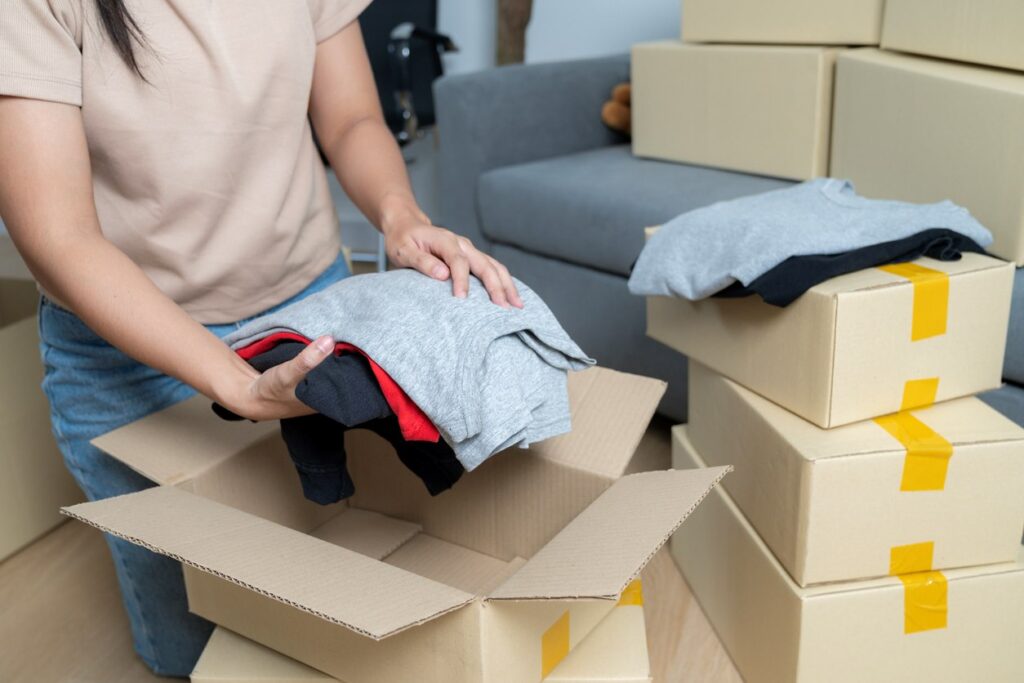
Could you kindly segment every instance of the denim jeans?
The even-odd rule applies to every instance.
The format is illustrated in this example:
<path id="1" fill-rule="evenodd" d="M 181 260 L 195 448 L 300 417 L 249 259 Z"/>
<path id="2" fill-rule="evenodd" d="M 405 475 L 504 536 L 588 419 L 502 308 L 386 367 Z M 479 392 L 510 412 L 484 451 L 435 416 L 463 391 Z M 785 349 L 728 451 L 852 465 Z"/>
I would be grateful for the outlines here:
<path id="1" fill-rule="evenodd" d="M 39 313 L 40 349 L 45 370 L 43 389 L 49 401 L 53 431 L 68 468 L 90 501 L 130 493 L 151 487 L 155 484 L 90 444 L 89 440 L 195 395 L 193 388 L 129 358 L 92 332 L 77 316 L 43 298 Z M 175 561 L 108 535 L 106 539 L 111 551 L 130 623 L 136 652 L 156 674 L 188 677 L 212 630 L 212 624 L 188 612 L 181 566 Z M 341 257 L 299 294 L 269 310 L 276 309 L 303 298 L 349 275 L 345 258 Z M 214 334 L 223 338 L 246 320 L 233 323 L 206 326 Z"/>

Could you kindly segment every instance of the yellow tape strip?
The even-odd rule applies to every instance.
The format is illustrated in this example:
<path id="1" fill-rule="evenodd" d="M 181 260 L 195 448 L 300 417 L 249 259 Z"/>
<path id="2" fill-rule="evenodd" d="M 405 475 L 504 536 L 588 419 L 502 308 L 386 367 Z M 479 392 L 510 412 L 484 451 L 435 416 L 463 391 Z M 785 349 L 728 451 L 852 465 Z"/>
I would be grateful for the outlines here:
<path id="1" fill-rule="evenodd" d="M 625 605 L 633 605 L 642 606 L 644 603 L 642 585 L 640 579 L 636 579 L 630 583 L 622 593 L 617 604 L 620 606 Z"/>
<path id="2" fill-rule="evenodd" d="M 905 383 L 900 410 L 905 411 L 928 406 L 934 403 L 936 399 L 939 380 L 938 376 L 933 378 L 928 378 L 909 380 Z"/>
<path id="3" fill-rule="evenodd" d="M 543 635 L 541 641 L 541 679 L 546 678 L 568 654 L 570 650 L 570 615 L 567 609 Z"/>
<path id="4" fill-rule="evenodd" d="M 914 287 L 911 341 L 917 341 L 941 335 L 946 332 L 947 326 L 949 291 L 949 277 L 946 273 L 913 263 L 899 263 L 879 267 L 883 271 L 910 281 Z"/>
<path id="5" fill-rule="evenodd" d="M 948 615 L 948 585 L 945 576 L 940 572 L 931 570 L 933 560 L 934 542 L 919 543 L 893 547 L 890 552 L 890 574 L 898 576 L 904 586 L 904 633 L 909 634 L 924 631 L 946 628 Z"/>
<path id="6" fill-rule="evenodd" d="M 908 412 L 901 412 L 876 418 L 873 420 L 906 448 L 900 491 L 934 491 L 944 489 L 950 459 L 953 454 L 953 447 L 950 442 Z"/>

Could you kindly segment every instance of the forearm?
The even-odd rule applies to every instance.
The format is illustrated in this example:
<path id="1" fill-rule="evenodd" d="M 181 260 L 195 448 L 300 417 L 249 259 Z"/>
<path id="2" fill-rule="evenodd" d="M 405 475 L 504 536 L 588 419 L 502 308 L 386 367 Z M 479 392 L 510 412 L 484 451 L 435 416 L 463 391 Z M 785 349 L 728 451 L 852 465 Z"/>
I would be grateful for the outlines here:
<path id="1" fill-rule="evenodd" d="M 212 399 L 231 404 L 257 373 L 200 324 L 157 288 L 141 269 L 122 252 L 100 235 L 89 232 L 72 237 L 68 235 L 48 235 L 41 229 L 29 235 L 14 229 L 14 239 L 29 266 L 45 289 L 67 306 L 101 337 L 134 359 L 186 383 Z"/>
<path id="2" fill-rule="evenodd" d="M 333 140 L 325 152 L 338 179 L 347 194 L 368 219 L 380 230 L 385 231 L 391 226 L 410 219 L 429 223 L 429 219 L 422 211 L 416 202 L 402 155 L 390 131 L 382 119 L 375 117 L 366 117 L 352 124 Z"/>

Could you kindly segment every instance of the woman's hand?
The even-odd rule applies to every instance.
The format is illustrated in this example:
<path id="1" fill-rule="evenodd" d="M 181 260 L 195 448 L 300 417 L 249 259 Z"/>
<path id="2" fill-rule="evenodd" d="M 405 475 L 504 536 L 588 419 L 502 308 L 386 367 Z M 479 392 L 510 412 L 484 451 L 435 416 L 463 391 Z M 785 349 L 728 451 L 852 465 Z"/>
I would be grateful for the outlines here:
<path id="1" fill-rule="evenodd" d="M 493 303 L 506 308 L 510 305 L 521 309 L 523 304 L 508 269 L 495 259 L 477 249 L 468 238 L 457 235 L 449 230 L 432 225 L 426 215 L 416 208 L 405 206 L 398 209 L 394 215 L 382 221 L 386 252 L 391 262 L 400 267 L 411 267 L 426 275 L 442 281 L 452 279 L 454 296 L 463 297 L 467 296 L 470 274 L 476 276 L 484 285 Z"/>
<path id="2" fill-rule="evenodd" d="M 238 372 L 230 388 L 216 396 L 217 402 L 239 416 L 258 421 L 281 419 L 311 414 L 315 412 L 296 398 L 296 388 L 305 376 L 334 352 L 336 342 L 329 336 L 323 336 L 311 343 L 293 359 L 269 369 L 261 374 L 232 352 L 235 359 Z"/>

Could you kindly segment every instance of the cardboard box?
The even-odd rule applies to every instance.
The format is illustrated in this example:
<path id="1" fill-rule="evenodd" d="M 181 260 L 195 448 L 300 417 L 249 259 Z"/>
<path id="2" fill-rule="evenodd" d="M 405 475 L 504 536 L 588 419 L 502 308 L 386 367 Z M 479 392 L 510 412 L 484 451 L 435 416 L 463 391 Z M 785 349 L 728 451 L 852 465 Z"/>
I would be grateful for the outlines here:
<path id="1" fill-rule="evenodd" d="M 969 209 L 976 218 L 993 232 L 995 240 L 989 250 L 992 254 L 1024 265 L 1024 134 L 1024 74 L 867 49 L 843 53 L 838 62 L 831 175 L 851 179 L 862 195 L 922 202 L 949 199 Z"/>
<path id="2" fill-rule="evenodd" d="M 833 78 L 836 50 L 817 47 L 743 46 L 707 46 L 668 42 L 637 44 L 632 50 L 632 79 L 633 153 L 639 156 L 703 165 L 793 179 L 807 179 L 827 174 Z"/>
<path id="3" fill-rule="evenodd" d="M 878 45 L 882 19 L 883 0 L 740 0 L 684 0 L 682 11 L 682 36 L 685 41 L 699 42 L 864 45 Z"/>
<path id="4" fill-rule="evenodd" d="M 881 43 L 883 48 L 1020 70 L 1024 70 L 1024 4 L 1016 0 L 886 0 Z"/>
<path id="5" fill-rule="evenodd" d="M 651 683 L 642 600 L 618 604 L 545 679 L 545 683 Z M 340 681 L 222 628 L 216 628 L 191 676 L 192 683 L 341 683 Z"/>
<path id="6" fill-rule="evenodd" d="M 305 501 L 274 424 L 225 423 L 214 417 L 203 399 L 188 401 L 95 440 L 98 446 L 163 486 L 142 492 L 65 509 L 66 514 L 183 562 L 190 610 L 216 623 L 348 683 L 540 681 L 609 613 L 642 567 L 725 472 L 647 472 L 622 477 L 663 392 L 665 383 L 598 368 L 569 376 L 574 431 L 524 450 L 513 449 L 495 456 L 441 496 L 432 499 L 381 438 L 359 429 L 348 434 L 349 469 L 359 491 L 345 504 L 323 507 Z"/>
<path id="7" fill-rule="evenodd" d="M 1014 269 L 1012 265 L 980 254 L 965 254 L 960 261 L 942 262 L 926 258 L 897 267 L 894 273 L 877 267 L 849 274 L 818 284 L 786 308 L 770 306 L 757 297 L 692 301 L 667 297 L 648 297 L 648 335 L 677 350 L 819 426 L 829 428 L 1000 387 Z"/>
<path id="8" fill-rule="evenodd" d="M 792 580 L 722 488 L 712 493 L 673 539 L 670 548 L 692 591 L 747 683 L 862 683 L 866 681 L 927 681 L 944 682 L 1024 680 L 1024 650 L 1020 646 L 1020 635 L 1024 630 L 1024 553 L 1015 562 L 941 572 L 928 572 L 800 589 Z M 674 428 L 674 462 L 677 467 L 700 468 L 706 465 L 686 439 L 684 427 Z"/>
<path id="9" fill-rule="evenodd" d="M 13 554 L 63 521 L 59 507 L 83 500 L 83 495 L 66 469 L 51 430 L 48 403 L 40 387 L 43 373 L 35 314 L 39 296 L 32 281 L 24 277 L 26 271 L 6 237 L 0 236 L 0 348 L 4 360 L 0 364 L 0 517 L 0 561 Z"/>
<path id="10" fill-rule="evenodd" d="M 691 362 L 689 376 L 690 409 L 687 436 L 708 465 L 735 464 L 736 472 L 724 481 L 727 492 L 799 586 L 890 575 L 892 548 L 919 543 L 930 544 L 935 569 L 1014 561 L 1019 551 L 1024 519 L 1024 430 L 976 398 L 957 399 L 915 411 L 823 430 L 699 364 Z"/>

